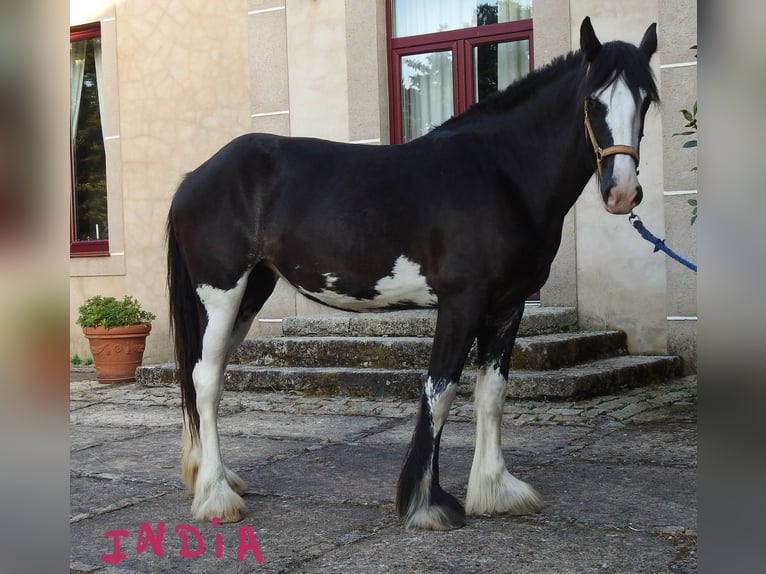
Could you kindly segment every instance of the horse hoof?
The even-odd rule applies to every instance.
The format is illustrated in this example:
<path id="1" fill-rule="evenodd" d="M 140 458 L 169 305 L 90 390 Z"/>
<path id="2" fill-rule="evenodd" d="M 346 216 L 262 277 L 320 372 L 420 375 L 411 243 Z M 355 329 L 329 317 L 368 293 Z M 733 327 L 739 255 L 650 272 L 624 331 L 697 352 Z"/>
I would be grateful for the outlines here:
<path id="1" fill-rule="evenodd" d="M 469 515 L 488 515 L 499 514 L 522 515 L 534 514 L 540 511 L 543 505 L 542 496 L 531 486 L 505 471 L 497 478 L 485 475 L 472 475 L 469 480 L 468 493 L 466 499 L 466 510 Z"/>
<path id="2" fill-rule="evenodd" d="M 192 506 L 192 514 L 194 519 L 203 522 L 209 522 L 218 517 L 221 523 L 227 523 L 238 522 L 243 519 L 246 506 L 240 495 L 233 491 L 228 482 L 224 481 L 213 485 L 206 497 L 196 496 Z"/>
<path id="3" fill-rule="evenodd" d="M 465 513 L 462 507 L 456 508 L 439 505 L 431 505 L 414 512 L 412 515 L 405 518 L 405 529 L 410 530 L 419 529 L 440 531 L 444 531 L 458 529 L 465 525 Z"/>
<path id="4" fill-rule="evenodd" d="M 465 525 L 465 512 L 462 505 L 455 498 L 437 486 L 431 493 L 430 502 L 411 507 L 404 517 L 405 526 L 406 530 L 419 529 L 442 531 L 458 529 Z"/>

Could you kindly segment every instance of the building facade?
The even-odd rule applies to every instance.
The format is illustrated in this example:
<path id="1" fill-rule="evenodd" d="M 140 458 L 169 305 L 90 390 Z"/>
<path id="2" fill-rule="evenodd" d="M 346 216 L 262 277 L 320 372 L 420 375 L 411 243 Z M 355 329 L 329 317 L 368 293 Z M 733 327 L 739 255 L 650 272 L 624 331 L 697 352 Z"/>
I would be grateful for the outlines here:
<path id="1" fill-rule="evenodd" d="M 647 115 L 640 165 L 645 198 L 638 211 L 648 228 L 689 259 L 696 260 L 696 227 L 690 224 L 690 199 L 696 198 L 696 149 L 682 147 L 685 121 L 679 110 L 694 105 L 696 94 L 696 1 L 642 2 L 579 0 L 496 1 L 454 0 L 227 0 L 212 2 L 137 0 L 72 0 L 70 8 L 73 129 L 73 162 L 70 277 L 71 353 L 88 357 L 87 343 L 75 323 L 78 306 L 90 295 L 133 295 L 158 315 L 144 356 L 147 363 L 171 360 L 165 281 L 164 226 L 171 197 L 180 180 L 232 138 L 251 131 L 378 145 L 406 141 L 524 73 L 578 47 L 580 22 L 589 15 L 601 41 L 617 39 L 638 43 L 649 23 L 658 22 L 659 49 L 652 62 L 664 104 Z M 696 275 L 657 253 L 630 226 L 626 217 L 606 214 L 592 180 L 566 219 L 562 244 L 550 277 L 540 294 L 541 304 L 576 306 L 583 327 L 611 327 L 626 330 L 631 352 L 681 354 L 689 371 L 696 368 Z M 276 334 L 283 316 L 329 311 L 281 283 L 252 326 L 251 334 Z M 85 129 L 91 116 L 101 121 L 103 183 L 87 180 L 91 153 Z M 425 78 L 439 90 L 407 89 Z M 94 186 L 102 196 L 98 201 L 86 199 Z"/>

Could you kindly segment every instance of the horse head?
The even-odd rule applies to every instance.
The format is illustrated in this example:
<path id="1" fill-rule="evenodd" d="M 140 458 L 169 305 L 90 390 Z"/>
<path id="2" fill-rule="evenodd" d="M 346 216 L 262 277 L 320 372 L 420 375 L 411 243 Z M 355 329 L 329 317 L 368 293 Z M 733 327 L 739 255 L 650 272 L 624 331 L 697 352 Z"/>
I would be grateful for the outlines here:
<path id="1" fill-rule="evenodd" d="M 614 214 L 627 214 L 641 202 L 643 194 L 638 178 L 639 151 L 645 116 L 650 104 L 660 100 L 649 62 L 657 47 L 656 23 L 650 25 L 638 47 L 619 41 L 602 44 L 595 35 L 590 19 L 586 16 L 581 26 L 580 47 L 588 68 L 585 80 L 583 102 L 586 136 L 593 148 L 599 180 L 599 189 L 607 211 Z"/>

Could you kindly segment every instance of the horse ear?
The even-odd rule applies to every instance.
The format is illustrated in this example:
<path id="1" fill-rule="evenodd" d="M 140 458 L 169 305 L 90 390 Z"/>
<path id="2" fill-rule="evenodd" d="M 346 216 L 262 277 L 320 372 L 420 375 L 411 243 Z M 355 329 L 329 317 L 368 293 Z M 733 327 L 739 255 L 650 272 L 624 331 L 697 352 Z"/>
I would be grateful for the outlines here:
<path id="1" fill-rule="evenodd" d="M 656 29 L 656 23 L 652 23 L 647 29 L 643 37 L 639 47 L 646 55 L 649 60 L 656 51 L 658 44 Z"/>
<path id="2" fill-rule="evenodd" d="M 597 38 L 593 29 L 590 18 L 586 16 L 581 24 L 580 35 L 580 46 L 586 60 L 590 62 L 596 57 L 601 47 L 601 43 Z"/>

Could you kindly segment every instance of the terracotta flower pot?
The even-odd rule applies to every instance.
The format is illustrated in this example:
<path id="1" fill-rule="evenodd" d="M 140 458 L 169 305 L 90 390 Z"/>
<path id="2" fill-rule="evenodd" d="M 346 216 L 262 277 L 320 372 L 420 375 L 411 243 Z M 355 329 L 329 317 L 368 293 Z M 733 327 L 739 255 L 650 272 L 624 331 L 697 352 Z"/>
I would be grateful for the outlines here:
<path id="1" fill-rule="evenodd" d="M 96 327 L 83 327 L 84 336 L 88 339 L 96 370 L 97 379 L 99 383 L 114 383 L 135 381 L 136 368 L 141 365 L 145 345 L 145 341 L 151 330 L 151 323 L 129 326 L 108 328 Z"/>

